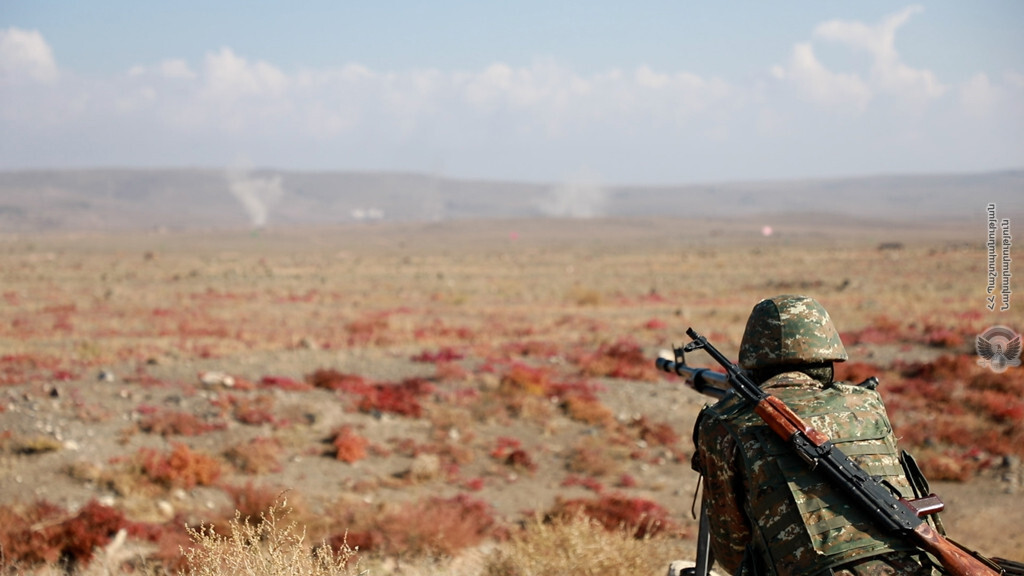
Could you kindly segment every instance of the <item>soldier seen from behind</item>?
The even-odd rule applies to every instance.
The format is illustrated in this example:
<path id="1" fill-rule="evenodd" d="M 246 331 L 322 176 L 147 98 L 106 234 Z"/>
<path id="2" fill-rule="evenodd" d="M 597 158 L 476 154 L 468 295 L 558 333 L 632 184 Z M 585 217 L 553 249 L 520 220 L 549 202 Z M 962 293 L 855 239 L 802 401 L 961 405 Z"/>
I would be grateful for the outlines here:
<path id="1" fill-rule="evenodd" d="M 730 573 L 788 576 L 835 575 L 933 575 L 933 566 L 911 541 L 881 532 L 869 519 L 816 473 L 754 413 L 752 404 L 732 394 L 702 411 L 694 431 L 694 466 L 703 476 L 703 500 L 707 508 L 714 559 Z M 758 302 L 748 320 L 739 351 L 739 364 L 763 390 L 781 399 L 796 413 L 826 435 L 869 474 L 883 479 L 905 498 L 915 497 L 905 472 L 884 405 L 871 380 L 861 385 L 833 381 L 833 363 L 847 360 L 847 353 L 825 309 L 814 298 L 785 295 Z"/>

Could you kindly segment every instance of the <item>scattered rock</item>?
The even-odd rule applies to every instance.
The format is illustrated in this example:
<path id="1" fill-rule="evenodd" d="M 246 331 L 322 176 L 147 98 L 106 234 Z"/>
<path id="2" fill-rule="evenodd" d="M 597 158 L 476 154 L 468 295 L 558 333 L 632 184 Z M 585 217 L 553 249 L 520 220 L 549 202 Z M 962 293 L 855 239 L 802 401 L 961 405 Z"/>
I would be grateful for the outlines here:
<path id="1" fill-rule="evenodd" d="M 175 513 L 174 506 L 169 502 L 165 500 L 161 500 L 156 503 L 157 508 L 161 515 L 167 518 L 173 518 Z"/>
<path id="2" fill-rule="evenodd" d="M 217 371 L 199 372 L 199 379 L 201 383 L 209 387 L 218 386 L 227 387 L 229 388 L 235 386 L 235 378 L 232 376 L 223 372 Z"/>
<path id="3" fill-rule="evenodd" d="M 440 459 L 437 455 L 424 453 L 414 457 L 413 461 L 408 473 L 411 479 L 417 481 L 428 481 L 440 476 Z"/>

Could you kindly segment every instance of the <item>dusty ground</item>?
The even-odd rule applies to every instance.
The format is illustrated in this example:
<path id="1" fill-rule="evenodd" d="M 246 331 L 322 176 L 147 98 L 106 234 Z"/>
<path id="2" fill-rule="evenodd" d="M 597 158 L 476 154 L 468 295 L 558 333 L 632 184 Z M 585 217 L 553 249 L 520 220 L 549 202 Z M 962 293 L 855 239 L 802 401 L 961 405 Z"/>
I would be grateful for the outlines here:
<path id="1" fill-rule="evenodd" d="M 551 507 L 558 497 L 592 497 L 596 488 L 566 485 L 588 477 L 604 491 L 652 500 L 665 507 L 680 527 L 679 555 L 687 556 L 696 527 L 689 513 L 696 477 L 689 467 L 689 432 L 704 398 L 643 365 L 626 377 L 610 377 L 587 367 L 600 347 L 628 340 L 651 361 L 693 325 L 734 356 L 749 308 L 760 298 L 791 291 L 815 296 L 825 304 L 842 332 L 866 330 L 887 318 L 905 326 L 951 318 L 972 318 L 947 327 L 963 339 L 941 347 L 912 342 L 850 344 L 851 358 L 887 370 L 897 361 L 929 362 L 944 354 L 970 355 L 972 338 L 987 325 L 1022 326 L 1020 314 L 984 312 L 985 261 L 983 227 L 868 228 L 836 222 L 815 227 L 794 219 L 762 238 L 759 223 L 667 221 L 503 221 L 480 223 L 363 226 L 331 230 L 0 237 L 0 400 L 0 421 L 10 446 L 0 456 L 0 506 L 46 499 L 73 510 L 95 497 L 147 522 L 163 522 L 182 514 L 192 522 L 222 517 L 234 506 L 224 486 L 257 485 L 290 490 L 315 520 L 345 502 L 389 503 L 465 493 L 484 501 L 508 524 Z M 1024 558 L 1019 455 L 975 452 L 978 470 L 965 482 L 932 482 L 949 507 L 944 520 L 951 535 L 987 554 Z M 587 421 L 540 401 L 518 412 L 459 403 L 460 393 L 500 390 L 503 370 L 515 362 L 545 369 L 557 380 L 599 384 L 598 398 L 614 422 Z M 333 369 L 383 383 L 421 376 L 436 386 L 420 417 L 358 411 L 352 396 L 324 389 L 292 390 L 258 385 L 268 375 L 300 381 L 317 369 Z M 225 474 L 212 487 L 144 489 L 110 481 L 141 448 L 166 451 L 176 441 L 220 460 Z M 279 470 L 253 474 L 231 466 L 225 451 L 260 436 L 280 444 Z M 148 415 L 172 411 L 189 413 L 225 427 L 194 436 L 149 434 L 141 428 Z M 345 424 L 369 441 L 368 457 L 349 464 L 331 457 L 326 439 Z M 229 397 L 261 400 L 271 419 L 246 425 L 223 403 Z M 670 425 L 680 440 L 661 447 L 634 435 L 638 419 Z M 513 438 L 530 457 L 534 466 L 512 466 L 493 455 L 502 438 Z M 201 383 L 199 375 L 218 371 L 255 384 L 250 390 Z M 411 357 L 447 349 L 459 353 L 454 372 Z M 572 467 L 581 446 L 598 447 L 604 469 Z M 458 469 L 439 470 L 418 453 L 439 454 Z M 1020 432 L 1020 418 L 1012 416 L 1007 429 Z M 40 450 L 17 448 L 36 441 Z"/>

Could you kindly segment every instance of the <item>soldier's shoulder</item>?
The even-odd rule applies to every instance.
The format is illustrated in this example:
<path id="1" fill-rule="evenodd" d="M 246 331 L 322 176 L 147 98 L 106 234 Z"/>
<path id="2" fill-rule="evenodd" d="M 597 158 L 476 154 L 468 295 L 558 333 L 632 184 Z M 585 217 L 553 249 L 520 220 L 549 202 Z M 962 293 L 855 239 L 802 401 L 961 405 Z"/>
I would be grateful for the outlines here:
<path id="1" fill-rule="evenodd" d="M 797 388 L 816 389 L 821 389 L 822 385 L 818 382 L 803 372 L 795 371 L 778 374 L 767 380 L 760 386 L 764 389 Z"/>

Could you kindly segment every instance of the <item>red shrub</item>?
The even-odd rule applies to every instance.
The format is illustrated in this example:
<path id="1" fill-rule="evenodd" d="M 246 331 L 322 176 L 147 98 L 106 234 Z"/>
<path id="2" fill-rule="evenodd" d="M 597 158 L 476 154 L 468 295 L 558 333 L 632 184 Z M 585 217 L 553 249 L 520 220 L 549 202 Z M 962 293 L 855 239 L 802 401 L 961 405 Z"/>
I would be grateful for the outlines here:
<path id="1" fill-rule="evenodd" d="M 364 392 L 360 392 L 362 397 L 358 404 L 359 411 L 366 413 L 384 412 L 397 414 L 412 417 L 420 417 L 422 413 L 421 398 L 433 392 L 434 388 L 429 382 L 421 378 L 411 378 L 395 384 L 376 384 Z"/>
<path id="2" fill-rule="evenodd" d="M 358 392 L 364 390 L 368 390 L 370 386 L 365 378 L 359 375 L 343 373 L 333 369 L 320 369 L 306 376 L 306 381 L 314 387 L 336 391 L 353 392 Z"/>
<path id="3" fill-rule="evenodd" d="M 568 398 L 572 397 L 588 401 L 598 401 L 597 392 L 603 389 L 598 385 L 586 382 L 551 382 L 546 384 L 544 392 L 547 397 L 563 401 Z"/>
<path id="4" fill-rule="evenodd" d="M 187 560 L 181 551 L 195 545 L 186 530 L 186 519 L 181 516 L 177 516 L 165 524 L 156 524 L 136 522 L 129 522 L 126 527 L 130 537 L 154 543 L 157 549 L 147 557 L 166 569 L 169 573 L 178 574 L 186 573 L 188 566 Z"/>
<path id="5" fill-rule="evenodd" d="M 621 468 L 620 455 L 609 449 L 608 443 L 604 440 L 593 436 L 585 438 L 576 444 L 570 453 L 566 462 L 568 469 L 573 472 L 595 476 L 605 476 L 619 472 Z"/>
<path id="6" fill-rule="evenodd" d="M 939 348 L 956 349 L 964 347 L 966 340 L 962 332 L 944 327 L 928 325 L 924 328 L 923 339 L 928 346 Z"/>
<path id="7" fill-rule="evenodd" d="M 245 443 L 238 444 L 225 451 L 224 456 L 234 465 L 242 471 L 249 474 L 261 474 L 269 472 L 277 472 L 281 470 L 280 458 L 283 449 L 280 442 L 276 438 L 256 437 Z"/>
<path id="8" fill-rule="evenodd" d="M 642 326 L 648 330 L 662 330 L 667 328 L 668 324 L 663 320 L 658 318 L 654 318 L 648 321 Z"/>
<path id="9" fill-rule="evenodd" d="M 595 426 L 610 427 L 616 422 L 612 411 L 596 399 L 591 399 L 586 397 L 573 395 L 566 397 L 561 406 L 567 416 L 576 421 Z"/>
<path id="10" fill-rule="evenodd" d="M 629 425 L 631 429 L 635 430 L 639 438 L 651 446 L 664 446 L 669 447 L 674 446 L 679 443 L 680 438 L 673 428 L 669 424 L 662 422 L 650 422 L 644 415 L 634 419 Z"/>
<path id="11" fill-rule="evenodd" d="M 382 313 L 374 313 L 353 321 L 349 323 L 346 327 L 349 334 L 348 343 L 350 346 L 354 346 L 374 344 L 387 344 L 388 340 L 385 335 L 390 326 L 388 314 Z"/>
<path id="12" fill-rule="evenodd" d="M 73 517 L 61 521 L 67 514 L 59 507 L 44 501 L 33 503 L 26 511 L 20 513 L 9 507 L 0 507 L 0 548 L 3 552 L 3 567 L 61 563 L 72 569 L 86 564 L 92 559 L 95 548 L 107 545 L 112 537 L 126 524 L 123 514 L 114 509 L 91 500 Z"/>
<path id="13" fill-rule="evenodd" d="M 470 372 L 455 362 L 440 362 L 436 364 L 436 370 L 434 378 L 437 381 L 464 381 L 469 377 Z"/>
<path id="14" fill-rule="evenodd" d="M 902 327 L 901 323 L 886 316 L 881 316 L 875 318 L 871 324 L 857 331 L 845 332 L 841 334 L 841 339 L 846 345 L 865 344 L 870 344 L 874 345 L 883 344 L 889 344 L 902 341 L 904 337 L 902 333 Z"/>
<path id="15" fill-rule="evenodd" d="M 49 357 L 33 354 L 10 354 L 0 356 L 0 385 L 21 384 L 49 378 L 52 373 L 60 368 L 61 360 L 56 357 Z"/>
<path id="16" fill-rule="evenodd" d="M 248 395 L 226 394 L 211 402 L 223 410 L 229 411 L 234 419 L 243 424 L 255 426 L 266 424 L 271 424 L 276 426 L 282 424 L 272 414 L 275 402 L 273 396 L 264 394 L 253 397 Z"/>
<path id="17" fill-rule="evenodd" d="M 519 396 L 523 395 L 534 396 L 541 396 L 546 394 L 550 385 L 551 372 L 547 369 L 533 367 L 518 362 L 511 365 L 502 376 L 499 385 L 499 393 L 508 396 Z"/>
<path id="18" fill-rule="evenodd" d="M 366 458 L 366 450 L 369 445 L 369 441 L 355 432 L 351 426 L 343 426 L 334 433 L 331 442 L 335 449 L 335 458 L 346 463 L 352 463 Z"/>
<path id="19" fill-rule="evenodd" d="M 347 534 L 336 534 L 326 540 L 334 548 L 345 542 L 351 547 L 358 547 L 360 552 L 376 552 L 384 556 L 452 556 L 462 549 L 479 545 L 485 538 L 500 535 L 490 505 L 464 495 L 458 495 L 452 498 L 430 498 L 415 502 L 406 503 L 397 508 L 393 506 L 375 509 L 347 507 L 340 520 L 347 529 Z"/>
<path id="20" fill-rule="evenodd" d="M 975 357 L 964 355 L 945 355 L 924 363 L 914 363 L 898 365 L 902 376 L 912 378 L 919 378 L 927 380 L 947 382 L 954 380 L 964 380 L 977 373 L 980 369 L 977 365 Z"/>
<path id="21" fill-rule="evenodd" d="M 149 414 L 139 422 L 139 428 L 144 432 L 166 436 L 174 435 L 189 436 L 196 436 L 225 428 L 224 423 L 208 423 L 192 414 L 180 411 L 163 411 Z"/>
<path id="22" fill-rule="evenodd" d="M 504 460 L 514 451 L 521 449 L 521 442 L 514 438 L 501 436 L 496 439 L 496 446 L 490 453 L 491 457 L 498 460 Z"/>
<path id="23" fill-rule="evenodd" d="M 1024 397 L 1024 370 L 1010 370 L 998 374 L 990 370 L 979 370 L 974 376 L 970 378 L 970 388 L 977 390 L 993 390 L 1019 397 Z"/>
<path id="24" fill-rule="evenodd" d="M 272 411 L 274 407 L 274 397 L 266 395 L 262 395 L 254 397 L 243 397 L 235 399 L 233 410 L 233 414 L 236 420 L 244 424 L 257 426 L 265 424 L 279 425 L 278 420 L 273 416 Z"/>
<path id="25" fill-rule="evenodd" d="M 281 494 L 285 491 L 280 488 L 255 485 L 251 482 L 247 482 L 244 486 L 225 486 L 225 490 L 232 500 L 234 508 L 247 523 L 258 523 L 262 514 L 266 513 L 271 506 L 280 503 Z"/>
<path id="26" fill-rule="evenodd" d="M 383 550 L 391 555 L 405 553 L 415 555 L 430 554 L 452 556 L 460 550 L 478 545 L 486 538 L 493 534 L 496 524 L 490 505 L 461 494 L 448 499 L 432 498 L 409 505 L 403 510 L 388 516 L 381 522 Z"/>
<path id="27" fill-rule="evenodd" d="M 465 326 L 451 326 L 436 318 L 427 325 L 417 326 L 413 331 L 414 338 L 418 341 L 426 339 L 454 339 L 460 341 L 471 341 L 475 340 L 476 334 L 473 329 Z"/>
<path id="28" fill-rule="evenodd" d="M 925 476 L 932 481 L 944 481 L 963 482 L 968 480 L 977 470 L 977 465 L 963 456 L 950 453 L 928 455 L 920 459 L 920 465 Z"/>
<path id="29" fill-rule="evenodd" d="M 557 344 L 551 342 L 533 341 L 513 341 L 505 344 L 501 346 L 501 351 L 508 357 L 522 357 L 553 358 L 559 356 L 561 351 Z"/>
<path id="30" fill-rule="evenodd" d="M 31 529 L 35 525 L 56 523 L 67 514 L 61 507 L 45 501 L 38 501 L 22 512 L 6 505 L 0 507 L 0 546 L 4 553 L 2 559 L 4 569 L 18 565 L 53 564 L 61 557 L 61 549 L 54 541 L 53 536 L 45 531 Z"/>
<path id="31" fill-rule="evenodd" d="M 595 520 L 607 529 L 612 530 L 626 529 L 632 531 L 635 537 L 639 539 L 649 536 L 653 536 L 662 531 L 675 529 L 674 523 L 670 521 L 668 511 L 654 501 L 638 498 L 630 498 L 620 495 L 608 495 L 593 499 L 559 500 L 548 515 L 558 517 L 571 517 L 581 514 Z"/>
<path id="32" fill-rule="evenodd" d="M 652 359 L 646 355 L 638 344 L 629 339 L 621 339 L 613 343 L 601 345 L 596 352 L 580 354 L 576 361 L 582 374 L 589 376 L 598 376 L 639 380 L 654 380 L 658 376 Z"/>
<path id="33" fill-rule="evenodd" d="M 190 489 L 198 485 L 211 485 L 219 478 L 221 471 L 219 461 L 205 454 L 192 451 L 187 445 L 173 442 L 170 454 L 163 455 L 152 449 L 145 448 L 141 449 L 138 454 L 143 474 L 151 480 L 169 487 L 175 487 Z"/>
<path id="34" fill-rule="evenodd" d="M 978 390 L 969 392 L 966 402 L 970 405 L 979 409 L 997 422 L 1003 423 L 1010 422 L 1018 422 L 1024 420 L 1024 402 L 1016 394 L 1009 394 L 995 390 Z"/>
<path id="35" fill-rule="evenodd" d="M 271 388 L 277 388 L 285 391 L 298 392 L 310 391 L 314 387 L 309 384 L 297 381 L 286 377 L 278 376 L 264 376 L 260 381 L 260 386 Z"/>
<path id="36" fill-rule="evenodd" d="M 623 473 L 621 476 L 616 486 L 623 488 L 632 488 L 637 487 L 638 483 L 635 478 L 631 475 Z"/>
<path id="37" fill-rule="evenodd" d="M 119 511 L 91 500 L 77 515 L 61 525 L 62 557 L 68 559 L 71 564 L 86 563 L 91 560 L 95 549 L 106 545 L 117 532 L 125 526 L 125 519 L 123 514 Z"/>
<path id="38" fill-rule="evenodd" d="M 979 466 L 966 462 L 958 455 L 974 450 L 997 455 L 1024 454 L 1024 402 L 1021 398 L 1024 387 L 1024 377 L 1015 371 L 997 374 L 978 366 L 976 356 L 966 355 L 944 355 L 930 362 L 897 365 L 901 377 L 883 388 L 894 427 L 902 436 L 901 440 L 912 447 L 926 449 L 937 455 L 930 465 L 939 476 L 954 479 L 968 478 Z"/>
<path id="39" fill-rule="evenodd" d="M 57 381 L 66 382 L 77 379 L 79 375 L 75 373 L 68 370 L 63 369 L 59 369 L 54 371 L 51 375 L 52 379 Z"/>
<path id="40" fill-rule="evenodd" d="M 521 449 L 511 451 L 504 460 L 505 464 L 515 469 L 524 470 L 531 472 L 535 471 L 537 467 L 532 458 L 527 452 Z"/>
<path id="41" fill-rule="evenodd" d="M 450 347 L 444 347 L 435 352 L 424 351 L 419 354 L 415 355 L 410 358 L 413 362 L 430 363 L 453 362 L 464 358 L 463 354 Z"/>
<path id="42" fill-rule="evenodd" d="M 835 371 L 835 380 L 858 384 L 873 376 L 878 377 L 880 370 L 878 367 L 869 363 L 853 361 L 835 363 L 834 367 Z"/>
<path id="43" fill-rule="evenodd" d="M 578 486 L 592 491 L 600 495 L 605 489 L 603 484 L 599 481 L 591 477 L 586 477 L 574 475 L 569 475 L 559 484 L 563 487 L 573 487 Z"/>

